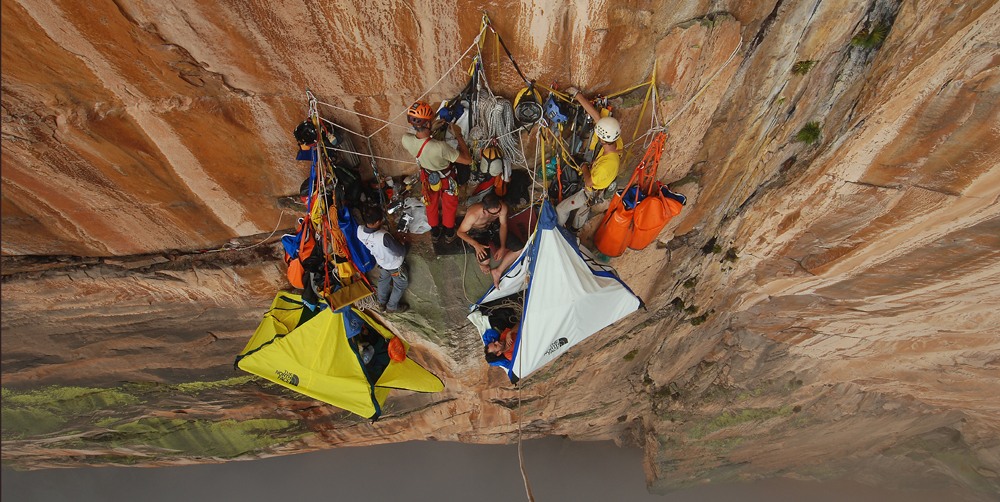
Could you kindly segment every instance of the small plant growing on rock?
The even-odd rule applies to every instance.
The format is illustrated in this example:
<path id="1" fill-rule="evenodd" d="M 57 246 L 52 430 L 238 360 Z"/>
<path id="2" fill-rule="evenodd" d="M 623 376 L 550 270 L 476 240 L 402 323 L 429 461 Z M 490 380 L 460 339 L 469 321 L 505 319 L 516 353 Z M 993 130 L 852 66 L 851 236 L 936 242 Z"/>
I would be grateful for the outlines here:
<path id="1" fill-rule="evenodd" d="M 810 145 L 816 142 L 819 138 L 821 133 L 819 122 L 808 122 L 795 136 L 795 140 Z"/>
<path id="2" fill-rule="evenodd" d="M 722 252 L 722 248 L 717 242 L 717 237 L 712 237 L 701 249 L 704 254 L 716 254 Z"/>
<path id="3" fill-rule="evenodd" d="M 724 256 L 723 260 L 729 262 L 736 262 L 738 259 L 738 251 L 734 248 L 729 248 L 726 252 L 725 256 Z"/>
<path id="4" fill-rule="evenodd" d="M 691 289 L 695 287 L 697 285 L 698 281 L 697 277 L 692 277 L 686 280 L 685 280 L 683 284 L 682 285 L 684 288 Z"/>
<path id="5" fill-rule="evenodd" d="M 819 61 L 815 60 L 803 60 L 795 63 L 792 68 L 792 73 L 798 75 L 803 75 L 807 74 L 812 67 Z"/>
<path id="6" fill-rule="evenodd" d="M 863 29 L 852 37 L 851 42 L 852 46 L 868 49 L 873 49 L 878 47 L 884 42 L 889 30 L 889 26 L 878 22 L 871 30 Z"/>

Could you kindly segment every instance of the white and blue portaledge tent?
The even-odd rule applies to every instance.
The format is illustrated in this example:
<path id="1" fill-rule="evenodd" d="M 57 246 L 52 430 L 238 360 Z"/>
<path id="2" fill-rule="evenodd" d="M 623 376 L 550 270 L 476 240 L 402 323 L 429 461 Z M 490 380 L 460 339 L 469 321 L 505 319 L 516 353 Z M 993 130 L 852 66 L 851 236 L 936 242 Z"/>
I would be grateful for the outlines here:
<path id="1" fill-rule="evenodd" d="M 550 362 L 578 343 L 640 308 L 643 303 L 618 277 L 614 270 L 597 263 L 586 249 L 579 246 L 576 237 L 558 224 L 555 210 L 546 199 L 542 204 L 537 227 L 519 256 L 499 281 L 499 287 L 493 287 L 473 306 L 468 317 L 481 335 L 491 327 L 489 317 L 482 312 L 483 305 L 524 291 L 525 298 L 512 360 L 499 365 L 506 368 L 510 379 L 514 383 Z"/>

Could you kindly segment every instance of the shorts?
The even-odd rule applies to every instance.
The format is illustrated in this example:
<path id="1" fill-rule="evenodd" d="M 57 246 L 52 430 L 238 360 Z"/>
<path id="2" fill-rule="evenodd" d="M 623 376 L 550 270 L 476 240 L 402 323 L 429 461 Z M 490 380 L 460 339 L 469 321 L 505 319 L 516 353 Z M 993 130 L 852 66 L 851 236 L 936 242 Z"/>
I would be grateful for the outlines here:
<path id="1" fill-rule="evenodd" d="M 488 251 L 494 244 L 499 245 L 499 221 L 494 221 L 485 227 L 480 229 L 471 229 L 467 234 L 475 241 L 487 247 Z M 488 263 L 490 259 L 488 253 L 486 260 L 482 260 L 481 263 Z"/>

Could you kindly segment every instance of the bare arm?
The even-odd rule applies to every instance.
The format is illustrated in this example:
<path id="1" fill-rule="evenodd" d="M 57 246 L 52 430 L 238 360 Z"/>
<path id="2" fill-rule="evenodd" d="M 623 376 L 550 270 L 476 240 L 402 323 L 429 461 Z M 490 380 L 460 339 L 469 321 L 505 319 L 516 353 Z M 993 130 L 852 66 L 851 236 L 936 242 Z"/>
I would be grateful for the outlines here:
<path id="1" fill-rule="evenodd" d="M 459 156 L 456 160 L 455 163 L 470 165 L 472 162 L 470 150 L 462 135 L 461 130 L 456 124 L 452 124 L 451 127 L 454 135 L 458 143 L 458 148 Z"/>
<path id="2" fill-rule="evenodd" d="M 478 219 L 479 211 L 483 210 L 481 204 L 475 204 L 470 207 L 456 233 L 458 237 L 470 245 L 475 249 L 477 258 L 482 261 L 486 256 L 486 248 L 471 237 L 468 233 L 472 226 L 474 220 Z"/>
<path id="3" fill-rule="evenodd" d="M 575 99 L 587 112 L 590 117 L 596 122 L 601 119 L 600 113 L 588 99 L 582 93 L 578 92 L 575 97 Z"/>
<path id="4" fill-rule="evenodd" d="M 581 175 L 584 181 L 585 186 L 590 189 L 593 189 L 593 184 L 590 166 L 588 162 L 580 165 L 581 171 Z"/>
<path id="5" fill-rule="evenodd" d="M 501 201 L 501 212 L 498 218 L 499 222 L 499 249 L 497 253 L 497 259 L 502 258 L 507 251 L 506 244 L 508 229 L 508 216 L 509 206 L 505 203 Z"/>

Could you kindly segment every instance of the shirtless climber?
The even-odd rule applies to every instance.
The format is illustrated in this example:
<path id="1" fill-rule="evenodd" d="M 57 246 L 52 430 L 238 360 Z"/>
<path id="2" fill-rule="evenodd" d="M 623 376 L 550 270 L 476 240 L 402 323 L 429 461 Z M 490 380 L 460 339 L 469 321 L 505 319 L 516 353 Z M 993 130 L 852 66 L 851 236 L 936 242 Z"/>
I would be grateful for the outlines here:
<path id="1" fill-rule="evenodd" d="M 457 236 L 474 248 L 482 272 L 493 276 L 494 285 L 498 287 L 499 275 L 513 261 L 505 258 L 512 256 L 516 258 L 516 253 L 512 253 L 506 246 L 508 227 L 509 206 L 495 194 L 491 192 L 484 196 L 482 202 L 474 204 L 470 207 L 457 231 Z M 491 258 L 501 263 L 494 269 L 490 268 Z M 491 252 L 494 241 L 497 245 L 496 249 Z"/>

